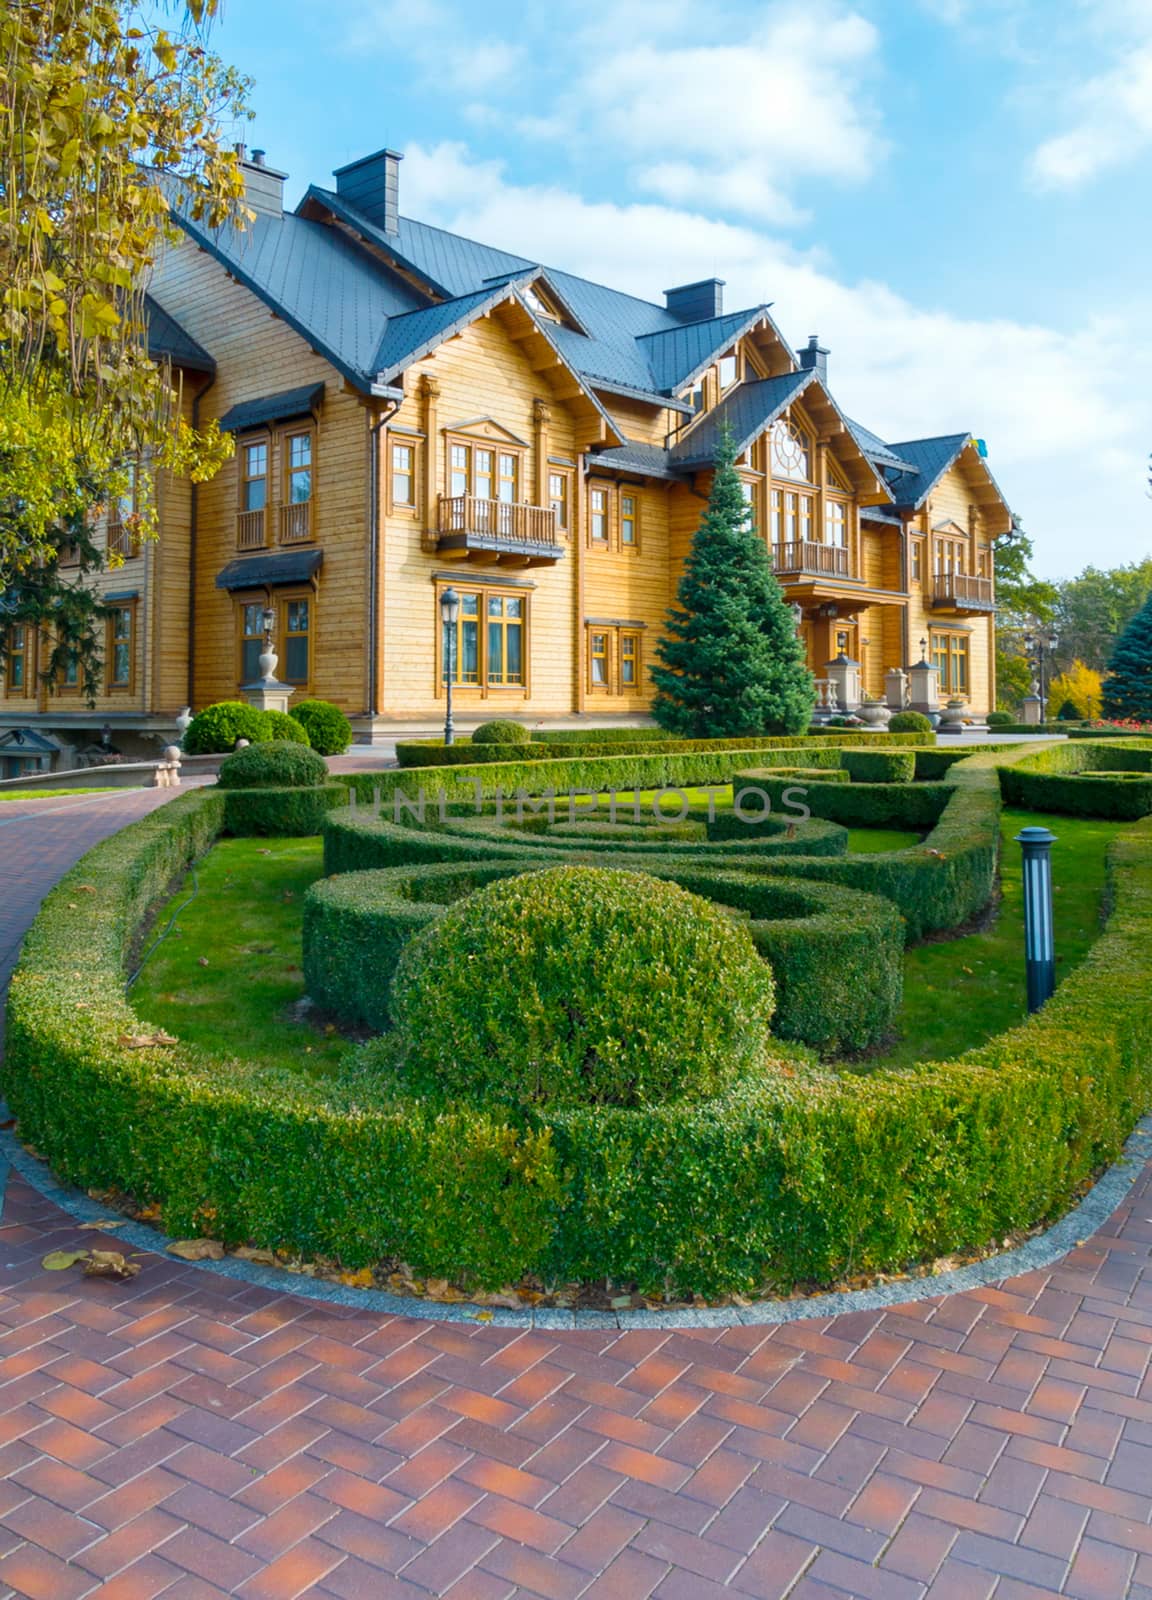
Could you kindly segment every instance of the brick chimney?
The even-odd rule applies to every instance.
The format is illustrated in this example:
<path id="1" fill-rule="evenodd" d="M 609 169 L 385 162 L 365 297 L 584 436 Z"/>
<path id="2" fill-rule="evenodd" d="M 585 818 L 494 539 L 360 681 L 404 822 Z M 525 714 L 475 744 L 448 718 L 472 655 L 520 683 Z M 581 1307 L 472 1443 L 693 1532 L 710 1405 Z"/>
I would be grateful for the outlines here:
<path id="1" fill-rule="evenodd" d="M 708 320 L 722 315 L 724 281 L 716 278 L 710 278 L 698 282 L 665 290 L 666 309 L 679 320 L 686 323 Z"/>
<path id="2" fill-rule="evenodd" d="M 815 371 L 822 383 L 827 384 L 829 350 L 820 345 L 817 334 L 811 334 L 807 346 L 799 352 L 799 361 L 801 369 Z"/>
<path id="3" fill-rule="evenodd" d="M 266 152 L 261 149 L 253 150 L 249 156 L 244 144 L 238 144 L 236 148 L 244 178 L 245 190 L 245 202 L 258 213 L 280 216 L 283 212 L 283 189 L 287 173 L 269 167 L 266 163 Z"/>
<path id="4" fill-rule="evenodd" d="M 335 170 L 337 193 L 387 234 L 395 236 L 399 231 L 398 198 L 398 169 L 403 154 L 389 149 L 384 149 Z"/>

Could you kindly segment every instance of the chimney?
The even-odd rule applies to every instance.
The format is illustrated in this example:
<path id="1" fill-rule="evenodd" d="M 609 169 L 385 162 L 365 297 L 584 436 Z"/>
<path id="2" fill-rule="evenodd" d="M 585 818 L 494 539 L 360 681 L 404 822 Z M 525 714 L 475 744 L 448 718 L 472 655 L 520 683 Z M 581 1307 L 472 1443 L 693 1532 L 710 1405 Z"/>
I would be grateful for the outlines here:
<path id="1" fill-rule="evenodd" d="M 665 290 L 666 309 L 677 319 L 686 323 L 702 321 L 718 317 L 723 314 L 723 295 L 724 281 L 716 278 L 710 278 L 698 282 Z"/>
<path id="2" fill-rule="evenodd" d="M 266 165 L 266 151 L 260 149 L 254 150 L 248 155 L 245 145 L 237 144 L 236 153 L 239 158 L 245 185 L 245 202 L 259 214 L 283 215 L 283 187 L 287 174 Z"/>
<path id="3" fill-rule="evenodd" d="M 799 352 L 800 369 L 814 371 L 823 383 L 827 385 L 828 373 L 828 349 L 820 345 L 817 334 L 812 334 L 806 347 Z"/>
<path id="4" fill-rule="evenodd" d="M 337 193 L 387 234 L 394 236 L 399 232 L 398 171 L 403 154 L 389 149 L 384 149 L 335 170 Z"/>

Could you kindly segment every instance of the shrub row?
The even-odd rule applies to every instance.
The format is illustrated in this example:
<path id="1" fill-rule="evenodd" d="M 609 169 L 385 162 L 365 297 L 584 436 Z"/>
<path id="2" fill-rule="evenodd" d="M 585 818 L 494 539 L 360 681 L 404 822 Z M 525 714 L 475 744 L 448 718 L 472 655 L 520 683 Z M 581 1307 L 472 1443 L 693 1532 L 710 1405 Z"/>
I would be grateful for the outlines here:
<path id="1" fill-rule="evenodd" d="M 336 808 L 348 805 L 349 791 L 343 783 L 328 783 L 317 787 L 270 787 L 243 789 L 225 789 L 220 791 L 225 803 L 223 831 L 236 836 L 295 837 L 313 836 L 322 833 L 327 816 Z"/>
<path id="2" fill-rule="evenodd" d="M 775 972 L 778 1006 L 773 1032 L 826 1052 L 865 1049 L 893 1028 L 902 992 L 903 921 L 890 903 L 849 891 L 660 856 L 621 863 L 748 914 L 753 942 Z M 321 881 L 309 890 L 304 907 L 304 973 L 310 997 L 345 1021 L 380 1030 L 392 1024 L 391 981 L 403 948 L 450 904 L 490 882 L 571 861 L 572 856 L 538 853 L 472 865 L 449 863 L 344 874 Z"/>
<path id="3" fill-rule="evenodd" d="M 479 765 L 492 762 L 539 761 L 651 754 L 669 755 L 743 750 L 748 752 L 799 747 L 824 742 L 818 735 L 768 736 L 758 739 L 680 740 L 646 730 L 607 730 L 620 736 L 610 739 L 601 736 L 606 730 L 559 730 L 556 734 L 535 733 L 529 745 L 484 745 L 461 739 L 448 748 L 439 740 L 397 741 L 396 751 L 400 768 Z M 922 744 L 925 736 L 922 732 L 889 733 L 882 730 L 868 733 L 835 729 L 837 745 Z M 560 740 L 559 732 L 580 733 L 580 738 Z M 624 739 L 626 731 L 634 736 Z"/>
<path id="4" fill-rule="evenodd" d="M 1134 820 L 1152 813 L 1152 740 L 1096 743 L 1085 741 L 1053 744 L 1000 769 L 1000 784 L 1006 803 L 1034 810 L 1121 820 Z"/>
<path id="5" fill-rule="evenodd" d="M 803 802 L 817 818 L 834 821 L 848 827 L 861 826 L 890 827 L 913 830 L 933 827 L 952 793 L 946 784 L 899 782 L 830 782 L 774 773 L 773 769 L 752 769 L 737 774 L 734 780 L 734 800 L 753 814 L 765 795 L 770 803 L 773 816 L 786 804 L 785 794 L 793 796 L 792 805 Z M 720 812 L 709 828 L 709 837 L 720 841 L 737 837 L 744 824 L 737 812 Z"/>
<path id="6" fill-rule="evenodd" d="M 977 1246 L 1053 1216 L 1117 1151 L 1152 1094 L 1152 994 L 1145 980 L 1152 927 L 1152 821 L 1126 831 L 1111 850 L 1113 914 L 1099 942 L 1039 1015 L 954 1062 L 839 1077 L 792 1057 L 705 1104 L 633 1110 L 560 1110 L 519 1119 L 432 1098 L 404 1098 L 388 1071 L 388 1040 L 368 1046 L 341 1080 L 315 1080 L 186 1048 L 129 1050 L 118 1041 L 141 1028 L 122 992 L 125 955 L 149 906 L 208 841 L 222 820 L 222 796 L 201 792 L 178 800 L 90 853 L 46 900 L 11 985 L 4 1085 L 24 1139 L 42 1150 L 65 1181 L 124 1192 L 157 1204 L 170 1233 L 210 1231 L 227 1241 L 327 1254 L 354 1268 L 399 1255 L 418 1271 L 494 1287 L 530 1271 L 551 1279 L 612 1280 L 699 1294 L 837 1279 Z M 970 834 L 993 768 L 962 764 L 952 774 Z M 950 805 L 936 833 L 966 826 Z"/>

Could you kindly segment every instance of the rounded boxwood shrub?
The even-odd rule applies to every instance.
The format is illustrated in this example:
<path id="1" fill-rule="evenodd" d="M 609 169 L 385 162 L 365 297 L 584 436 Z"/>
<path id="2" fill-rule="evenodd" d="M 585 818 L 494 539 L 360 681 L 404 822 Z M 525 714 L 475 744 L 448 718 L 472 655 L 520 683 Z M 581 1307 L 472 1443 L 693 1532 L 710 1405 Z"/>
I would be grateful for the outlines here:
<path id="1" fill-rule="evenodd" d="M 1008 727 L 1014 725 L 1017 719 L 1011 712 L 997 710 L 988 713 L 986 721 L 989 728 L 1002 727 Z"/>
<path id="2" fill-rule="evenodd" d="M 219 786 L 229 789 L 274 788 L 314 788 L 324 785 L 328 779 L 328 769 L 322 757 L 297 742 L 277 740 L 251 745 L 230 755 L 221 764 L 218 779 Z"/>
<path id="3" fill-rule="evenodd" d="M 482 745 L 507 745 L 526 744 L 530 742 L 530 731 L 520 724 L 509 719 L 494 719 L 479 726 L 472 734 L 472 743 Z"/>
<path id="4" fill-rule="evenodd" d="M 208 706 L 193 718 L 184 736 L 183 746 L 185 753 L 192 755 L 226 753 L 234 750 L 238 740 L 242 738 L 254 743 L 267 738 L 265 713 L 243 701 L 225 701 Z"/>
<path id="5" fill-rule="evenodd" d="M 274 710 L 264 712 L 265 728 L 262 741 L 274 741 L 289 742 L 308 747 L 312 744 L 305 728 L 290 714 Z"/>
<path id="6" fill-rule="evenodd" d="M 338 707 L 331 703 L 320 699 L 308 699 L 293 706 L 291 716 L 307 732 L 312 748 L 323 756 L 340 754 L 352 744 L 353 732 L 350 721 Z"/>
<path id="7" fill-rule="evenodd" d="M 774 983 L 770 969 L 757 954 L 746 926 L 715 906 L 673 885 L 638 873 L 583 866 L 558 866 L 493 883 L 454 905 L 406 947 L 397 969 L 392 998 L 407 1080 L 416 1091 L 535 1108 L 558 1104 L 626 1107 L 710 1099 L 763 1059 L 774 1005 Z"/>
<path id="8" fill-rule="evenodd" d="M 909 733 L 914 732 L 929 735 L 933 731 L 931 721 L 927 716 L 920 712 L 909 710 L 895 712 L 888 724 L 888 731 Z"/>

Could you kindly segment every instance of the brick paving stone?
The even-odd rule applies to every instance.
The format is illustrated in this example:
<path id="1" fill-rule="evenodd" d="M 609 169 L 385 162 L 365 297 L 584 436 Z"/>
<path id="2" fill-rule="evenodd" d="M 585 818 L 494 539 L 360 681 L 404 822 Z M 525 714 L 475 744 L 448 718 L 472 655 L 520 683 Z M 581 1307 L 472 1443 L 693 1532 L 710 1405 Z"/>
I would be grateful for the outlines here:
<path id="1" fill-rule="evenodd" d="M 139 1279 L 120 1291 L 43 1272 L 42 1254 L 77 1238 L 73 1222 L 16 1176 L 9 1179 L 0 1226 L 7 1268 L 0 1294 L 0 1595 L 37 1600 L 212 1600 L 216 1597 L 417 1600 L 434 1593 L 461 1600 L 716 1600 L 721 1596 L 826 1600 L 1152 1600 L 1152 1165 L 1098 1234 L 1058 1263 L 1006 1283 L 884 1310 L 764 1328 L 535 1331 L 425 1322 L 315 1304 L 146 1254 Z M 142 790 L 5 826 L 5 860 L 14 882 L 0 909 L 0 984 L 41 896 L 86 847 L 168 798 Z"/>

